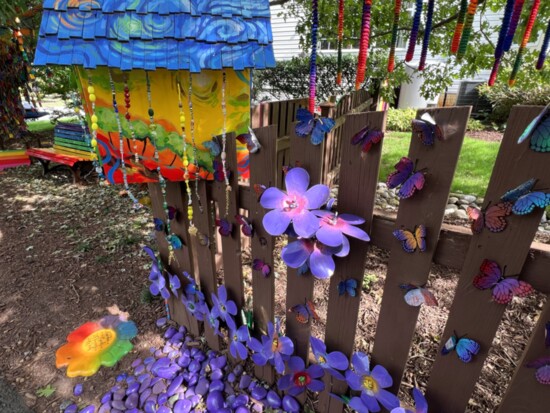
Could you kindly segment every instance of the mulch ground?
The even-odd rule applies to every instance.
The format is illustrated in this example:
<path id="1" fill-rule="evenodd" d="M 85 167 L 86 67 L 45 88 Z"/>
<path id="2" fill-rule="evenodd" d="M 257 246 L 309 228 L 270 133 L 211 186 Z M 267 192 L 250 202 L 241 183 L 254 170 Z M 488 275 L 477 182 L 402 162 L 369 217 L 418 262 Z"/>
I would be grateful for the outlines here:
<path id="1" fill-rule="evenodd" d="M 64 400 L 71 399 L 72 389 L 76 382 L 85 382 L 84 403 L 97 403 L 98 397 L 110 388 L 119 372 L 126 369 L 137 353 L 145 355 L 150 347 L 158 344 L 160 339 L 154 321 L 164 313 L 160 302 L 142 303 L 142 293 L 147 287 L 149 261 L 141 251 L 141 246 L 154 244 L 150 212 L 146 210 L 134 212 L 128 199 L 120 196 L 119 188 L 71 185 L 64 176 L 41 178 L 39 166 L 28 167 L 0 172 L 0 284 L 2 288 L 0 306 L 0 379 L 15 387 L 27 404 L 36 412 L 56 412 Z M 63 370 L 55 369 L 55 350 L 64 343 L 66 335 L 84 322 L 120 312 L 128 313 L 130 319 L 137 323 L 139 330 L 133 353 L 112 369 L 102 368 L 96 376 L 86 379 L 67 379 Z M 527 341 L 544 301 L 544 297 L 536 296 L 527 299 L 515 301 L 508 307 L 470 404 L 470 412 L 492 413 L 501 399 Z M 400 396 L 405 397 L 407 390 L 414 386 L 425 387 L 452 300 L 458 274 L 446 268 L 433 265 L 429 284 L 441 303 L 438 308 L 422 308 Z M 371 352 L 384 283 L 388 253 L 371 247 L 365 270 L 366 281 L 362 293 L 356 344 L 358 350 Z M 313 324 L 313 334 L 323 339 L 328 297 L 328 283 L 316 282 L 315 301 L 322 321 Z M 283 319 L 287 315 L 285 266 L 279 262 L 274 269 L 277 286 L 277 316 Z M 56 389 L 50 397 L 38 397 L 36 391 L 49 385 Z"/>

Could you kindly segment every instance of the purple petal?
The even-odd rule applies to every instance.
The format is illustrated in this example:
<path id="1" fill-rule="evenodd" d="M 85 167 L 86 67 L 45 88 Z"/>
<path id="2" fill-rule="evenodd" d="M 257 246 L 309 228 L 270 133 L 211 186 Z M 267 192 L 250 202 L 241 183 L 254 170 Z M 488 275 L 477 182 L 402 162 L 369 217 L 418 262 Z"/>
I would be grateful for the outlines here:
<path id="1" fill-rule="evenodd" d="M 279 189 L 275 187 L 270 187 L 265 190 L 261 197 L 260 202 L 263 208 L 270 209 L 274 209 L 283 208 L 284 200 L 288 197 L 284 192 Z"/>
<path id="2" fill-rule="evenodd" d="M 268 335 L 271 337 L 273 336 L 275 332 L 275 328 L 274 324 L 270 321 L 267 326 Z"/>
<path id="3" fill-rule="evenodd" d="M 325 357 L 326 353 L 326 347 L 325 343 L 321 340 L 315 337 L 311 336 L 310 339 L 311 346 L 314 354 L 315 355 L 317 356 L 318 354 L 324 357 Z"/>
<path id="4" fill-rule="evenodd" d="M 236 342 L 231 342 L 230 346 L 229 347 L 230 353 L 233 358 L 237 359 L 237 353 Z"/>
<path id="5" fill-rule="evenodd" d="M 340 228 L 343 233 L 355 238 L 368 242 L 370 239 L 369 235 L 363 230 L 352 225 L 344 225 L 340 227 Z"/>
<path id="6" fill-rule="evenodd" d="M 326 255 L 322 253 L 316 248 L 312 253 L 310 257 L 310 270 L 314 276 L 320 279 L 325 279 L 331 277 L 334 273 L 335 268 L 335 264 L 333 259 L 331 255 Z"/>
<path id="7" fill-rule="evenodd" d="M 155 296 L 159 295 L 160 291 L 156 283 L 154 283 L 150 285 L 150 288 L 149 288 L 152 295 Z"/>
<path id="8" fill-rule="evenodd" d="M 259 340 L 258 340 L 255 338 L 251 338 L 248 344 L 249 348 L 253 351 L 257 353 L 260 353 L 262 350 L 262 345 Z"/>
<path id="9" fill-rule="evenodd" d="M 226 303 L 226 308 L 228 313 L 232 315 L 236 315 L 238 310 L 235 302 L 231 300 L 228 300 Z"/>
<path id="10" fill-rule="evenodd" d="M 354 367 L 358 374 L 363 375 L 370 375 L 370 361 L 368 355 L 362 352 L 357 352 L 353 354 L 352 359 L 352 363 Z"/>
<path id="11" fill-rule="evenodd" d="M 308 202 L 307 209 L 315 209 L 319 208 L 326 203 L 330 195 L 330 189 L 325 185 L 318 184 L 312 187 L 305 193 L 305 197 Z"/>
<path id="12" fill-rule="evenodd" d="M 281 257 L 288 266 L 292 268 L 298 268 L 302 266 L 307 260 L 310 256 L 313 250 L 311 242 L 303 240 L 298 240 L 290 243 L 282 249 Z"/>
<path id="13" fill-rule="evenodd" d="M 345 378 L 341 373 L 334 369 L 329 367 L 326 367 L 325 370 L 329 372 L 329 374 L 333 376 L 335 378 L 342 381 L 345 381 Z"/>
<path id="14" fill-rule="evenodd" d="M 335 255 L 339 257 L 345 257 L 349 254 L 350 250 L 350 246 L 349 241 L 344 235 L 343 239 L 343 243 L 342 244 L 334 254 Z"/>
<path id="15" fill-rule="evenodd" d="M 361 377 L 352 371 L 351 370 L 347 370 L 345 374 L 345 377 L 348 384 L 353 390 L 360 391 L 362 390 L 362 382 Z"/>
<path id="16" fill-rule="evenodd" d="M 294 356 L 292 357 L 291 357 L 288 363 L 288 366 L 291 371 L 294 372 L 304 371 L 305 367 L 305 363 L 304 362 L 300 357 Z"/>
<path id="17" fill-rule="evenodd" d="M 237 331 L 237 336 L 239 341 L 243 342 L 247 342 L 250 338 L 250 334 L 247 325 L 242 325 Z"/>
<path id="18" fill-rule="evenodd" d="M 270 235 L 274 236 L 278 236 L 283 234 L 286 230 L 290 224 L 291 220 L 291 214 L 287 212 L 283 211 L 279 209 L 275 209 L 265 214 L 262 223 L 264 228 Z"/>
<path id="19" fill-rule="evenodd" d="M 161 296 L 166 300 L 168 300 L 170 297 L 170 292 L 165 288 L 164 288 L 160 290 Z"/>
<path id="20" fill-rule="evenodd" d="M 279 379 L 278 384 L 279 389 L 283 390 L 287 390 L 292 384 L 292 374 L 288 374 L 283 376 Z"/>
<path id="21" fill-rule="evenodd" d="M 319 241 L 328 246 L 332 247 L 336 247 L 341 246 L 343 242 L 343 238 L 342 231 L 334 225 L 326 224 L 321 226 L 321 228 L 317 231 L 315 235 Z"/>
<path id="22" fill-rule="evenodd" d="M 280 351 L 282 354 L 287 355 L 291 355 L 294 351 L 294 345 L 291 339 L 283 336 L 284 337 L 279 337 Z"/>
<path id="23" fill-rule="evenodd" d="M 222 303 L 226 303 L 227 299 L 227 291 L 224 285 L 221 285 L 218 289 L 218 297 L 220 302 Z"/>
<path id="24" fill-rule="evenodd" d="M 428 406 L 426 398 L 424 396 L 420 390 L 416 388 L 412 389 L 412 393 L 415 403 L 415 407 L 416 413 L 427 413 L 428 411 Z"/>
<path id="25" fill-rule="evenodd" d="M 316 364 L 311 364 L 307 369 L 308 374 L 312 377 L 310 378 L 316 379 L 320 378 L 324 376 L 324 370 L 320 365 Z"/>
<path id="26" fill-rule="evenodd" d="M 378 365 L 373 368 L 373 369 L 371 374 L 372 378 L 376 381 L 381 388 L 385 388 L 390 387 L 393 383 L 393 381 L 390 375 L 386 369 L 382 366 Z"/>
<path id="27" fill-rule="evenodd" d="M 375 396 L 378 401 L 387 409 L 390 410 L 400 406 L 400 404 L 399 399 L 395 395 L 388 391 L 383 389 L 379 389 L 379 391 Z"/>
<path id="28" fill-rule="evenodd" d="M 312 380 L 307 387 L 308 387 L 308 389 L 314 392 L 320 392 L 324 390 L 325 386 L 323 382 L 319 380 Z"/>
<path id="29" fill-rule="evenodd" d="M 288 394 L 295 397 L 303 393 L 304 392 L 306 388 L 304 387 L 293 386 L 288 390 Z"/>
<path id="30" fill-rule="evenodd" d="M 391 409 L 391 413 L 414 413 L 410 411 L 410 410 L 399 407 L 392 410 Z"/>
<path id="31" fill-rule="evenodd" d="M 293 226 L 296 233 L 301 237 L 305 238 L 309 238 L 313 236 L 318 230 L 320 225 L 320 219 L 315 216 L 314 214 L 307 210 L 303 210 L 300 214 L 293 216 Z M 267 215 L 263 218 L 267 217 Z"/>
<path id="32" fill-rule="evenodd" d="M 273 363 L 272 363 L 274 366 L 276 371 L 280 374 L 281 374 L 284 372 L 285 366 L 284 361 L 280 354 L 279 353 L 275 353 L 273 359 Z"/>
<path id="33" fill-rule="evenodd" d="M 362 218 L 356 215 L 343 213 L 344 214 L 339 214 L 338 217 L 339 218 L 345 221 L 349 224 L 354 225 L 360 225 L 364 223 L 365 223 L 365 219 Z"/>
<path id="34" fill-rule="evenodd" d="M 232 330 L 236 329 L 236 324 L 232 316 L 228 314 L 226 314 L 224 321 L 225 321 L 229 329 Z"/>
<path id="35" fill-rule="evenodd" d="M 348 359 L 343 353 L 336 351 L 330 353 L 326 355 L 327 362 L 332 368 L 343 371 L 347 369 L 349 364 Z"/>
<path id="36" fill-rule="evenodd" d="M 242 343 L 236 343 L 236 348 L 239 356 L 241 360 L 246 360 L 248 355 L 248 351 L 244 344 Z"/>
<path id="37" fill-rule="evenodd" d="M 352 397 L 349 403 L 349 407 L 351 407 L 351 408 L 359 413 L 369 413 L 368 409 L 363 402 L 359 397 Z"/>
<path id="38" fill-rule="evenodd" d="M 371 412 L 379 412 L 381 409 L 379 404 L 376 398 L 367 394 L 363 391 L 360 396 L 363 402 Z"/>
<path id="39" fill-rule="evenodd" d="M 309 185 L 310 179 L 308 172 L 304 168 L 295 167 L 290 170 L 286 175 L 285 180 L 285 185 L 286 189 L 289 194 L 299 194 L 301 195 L 305 193 Z"/>
<path id="40" fill-rule="evenodd" d="M 267 359 L 263 354 L 259 353 L 256 353 L 252 355 L 252 359 L 255 364 L 259 366 L 264 366 L 266 365 L 268 360 Z"/>

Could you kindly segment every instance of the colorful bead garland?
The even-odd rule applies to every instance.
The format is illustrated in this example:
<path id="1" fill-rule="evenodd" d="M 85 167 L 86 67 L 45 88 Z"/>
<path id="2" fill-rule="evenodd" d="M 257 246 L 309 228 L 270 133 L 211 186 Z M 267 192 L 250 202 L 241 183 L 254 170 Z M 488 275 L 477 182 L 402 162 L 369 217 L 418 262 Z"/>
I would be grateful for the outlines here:
<path id="1" fill-rule="evenodd" d="M 456 54 L 458 50 L 463 31 L 466 14 L 468 6 L 468 0 L 461 0 L 460 10 L 459 11 L 457 21 L 451 45 L 451 53 Z"/>
<path id="2" fill-rule="evenodd" d="M 418 35 L 423 5 L 423 0 L 416 0 L 416 6 L 410 38 L 405 60 L 409 62 L 413 59 L 415 50 L 416 43 Z"/>
<path id="3" fill-rule="evenodd" d="M 525 53 L 527 45 L 529 41 L 532 31 L 538 12 L 541 0 L 534 0 L 527 24 L 519 50 L 513 68 L 508 84 L 511 86 L 515 85 L 517 75 L 523 61 L 523 57 Z"/>
<path id="4" fill-rule="evenodd" d="M 471 35 L 475 14 L 477 10 L 478 4 L 478 0 L 470 0 L 468 7 L 463 30 L 461 38 L 459 47 L 457 53 L 457 59 L 460 60 L 463 58 L 466 52 L 469 41 Z"/>
<path id="5" fill-rule="evenodd" d="M 545 35 L 540 53 L 537 61 L 536 68 L 538 70 L 542 70 L 543 67 L 546 59 L 548 47 L 550 43 L 550 21 L 549 19 Z"/>
<path id="6" fill-rule="evenodd" d="M 105 179 L 101 163 L 101 158 L 99 155 L 99 151 L 97 137 L 97 132 L 99 128 L 98 122 L 98 118 L 95 110 L 96 106 L 96 102 L 95 87 L 94 89 L 92 78 L 90 73 L 88 73 L 88 97 L 91 104 L 91 117 L 90 115 L 92 134 L 92 138 L 90 144 L 93 152 L 94 152 L 92 160 L 97 161 L 96 170 L 101 180 Z"/>
<path id="7" fill-rule="evenodd" d="M 393 72 L 395 68 L 395 53 L 398 37 L 398 30 L 400 18 L 401 0 L 395 0 L 394 16 L 392 30 L 392 36 L 390 49 L 390 53 L 388 63 L 388 67 L 387 69 L 389 73 Z"/>
<path id="8" fill-rule="evenodd" d="M 124 79 L 124 84 L 125 106 L 126 110 L 125 117 L 130 131 L 133 148 L 134 156 L 134 160 L 137 165 L 140 161 L 138 151 L 137 140 L 134 126 L 131 120 L 130 108 L 131 106 L 131 98 L 130 91 L 128 83 L 128 79 L 127 75 Z"/>
<path id="9" fill-rule="evenodd" d="M 199 183 L 199 176 L 198 153 L 195 138 L 195 124 L 193 104 L 192 98 L 193 92 L 193 88 L 192 75 L 189 71 L 189 78 L 188 101 L 188 105 L 190 113 L 190 118 L 191 136 L 193 151 L 193 162 L 195 170 L 194 180 L 195 182 L 195 193 L 197 200 L 198 206 L 201 213 L 203 212 L 202 202 L 200 197 L 198 187 Z"/>
<path id="10" fill-rule="evenodd" d="M 337 75 L 336 84 L 341 86 L 342 80 L 342 52 L 343 44 L 344 22 L 344 0 L 339 0 L 338 21 L 338 46 Z"/>
<path id="11" fill-rule="evenodd" d="M 314 114 L 315 108 L 316 92 L 317 70 L 317 56 L 318 26 L 319 22 L 318 11 L 318 0 L 312 0 L 312 47 L 310 63 L 310 70 L 309 93 L 309 103 L 308 107 L 310 112 Z"/>
<path id="12" fill-rule="evenodd" d="M 508 0 L 506 5 L 501 28 L 496 48 L 495 49 L 495 60 L 491 74 L 488 83 L 489 86 L 493 86 L 496 80 L 498 73 L 498 71 L 504 51 L 504 43 L 510 24 L 511 17 L 514 7 L 514 0 Z"/>
<path id="13" fill-rule="evenodd" d="M 226 89 L 227 85 L 226 78 L 226 74 L 225 70 L 222 74 L 222 101 L 221 101 L 223 121 L 222 136 L 222 150 L 221 155 L 222 165 L 224 176 L 224 181 L 226 186 L 225 193 L 225 218 L 229 216 L 230 200 L 229 194 L 232 189 L 229 180 L 229 174 L 227 168 L 227 156 L 226 152 L 227 140 L 227 118 L 226 95 Z"/>
<path id="14" fill-rule="evenodd" d="M 112 72 L 109 68 L 109 81 L 111 90 L 113 110 L 114 110 L 119 136 L 119 149 L 120 157 L 121 169 L 123 176 L 123 181 L 124 187 L 129 197 L 132 201 L 136 209 L 140 208 L 141 205 L 138 200 L 133 194 L 129 186 L 124 151 L 124 134 L 121 121 L 120 116 L 118 105 L 116 98 L 116 88 L 112 76 Z M 127 109 L 129 107 L 129 100 L 126 100 Z M 126 98 L 126 91 L 125 96 Z"/>
<path id="15" fill-rule="evenodd" d="M 365 80 L 366 69 L 368 56 L 368 50 L 370 38 L 370 30 L 371 12 L 372 0 L 364 0 L 363 6 L 362 25 L 358 65 L 355 88 L 356 90 L 360 89 Z"/>
<path id="16" fill-rule="evenodd" d="M 435 4 L 435 0 L 429 0 L 424 35 L 420 61 L 418 69 L 419 71 L 423 71 L 426 65 L 427 55 L 429 47 L 429 42 L 431 34 L 433 21 L 433 17 Z"/>
<path id="17" fill-rule="evenodd" d="M 506 52 L 510 51 L 516 31 L 518 26 L 522 11 L 525 0 L 515 0 L 513 12 L 508 30 L 503 46 L 503 50 Z"/>

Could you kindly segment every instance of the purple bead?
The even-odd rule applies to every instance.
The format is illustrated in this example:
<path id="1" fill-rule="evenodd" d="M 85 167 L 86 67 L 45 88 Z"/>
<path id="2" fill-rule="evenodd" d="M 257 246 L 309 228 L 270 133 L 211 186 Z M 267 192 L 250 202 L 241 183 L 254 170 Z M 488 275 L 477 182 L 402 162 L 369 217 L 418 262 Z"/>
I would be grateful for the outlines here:
<path id="1" fill-rule="evenodd" d="M 80 409 L 80 413 L 94 413 L 96 409 L 95 410 L 95 406 L 91 405 L 87 406 L 81 410 Z"/>
<path id="2" fill-rule="evenodd" d="M 172 338 L 177 332 L 176 328 L 170 326 L 166 331 L 164 335 L 165 338 L 168 339 Z"/>
<path id="3" fill-rule="evenodd" d="M 255 400 L 261 401 L 265 398 L 267 394 L 267 390 L 263 387 L 260 385 L 258 385 L 252 390 L 251 395 Z"/>
<path id="4" fill-rule="evenodd" d="M 220 380 L 223 378 L 224 374 L 222 370 L 217 369 L 217 370 L 212 371 L 211 375 L 211 379 L 214 380 Z"/>
<path id="5" fill-rule="evenodd" d="M 195 389 L 195 393 L 204 396 L 208 392 L 210 385 L 209 381 L 205 378 L 200 378 L 202 379 L 199 379 Z"/>
<path id="6" fill-rule="evenodd" d="M 208 410 L 211 411 L 217 411 L 217 409 L 220 409 L 224 407 L 224 400 L 223 393 L 220 391 L 211 391 L 208 395 L 206 401 L 206 405 Z"/>
<path id="7" fill-rule="evenodd" d="M 296 399 L 291 396 L 287 395 L 286 394 L 283 398 L 282 402 L 282 406 L 284 410 L 290 413 L 299 413 L 300 411 L 300 406 Z"/>
<path id="8" fill-rule="evenodd" d="M 225 387 L 223 382 L 219 380 L 215 380 L 214 382 L 213 380 L 210 386 L 210 391 L 222 391 L 224 388 Z"/>
<path id="9" fill-rule="evenodd" d="M 64 413 L 77 413 L 78 409 L 78 406 L 75 404 L 71 404 L 64 409 Z"/>
<path id="10" fill-rule="evenodd" d="M 248 388 L 252 381 L 252 378 L 248 375 L 244 374 L 240 379 L 239 388 L 242 389 Z"/>
<path id="11" fill-rule="evenodd" d="M 126 393 L 128 395 L 139 392 L 140 384 L 141 383 L 135 382 L 129 385 L 127 390 Z"/>
<path id="12" fill-rule="evenodd" d="M 75 385 L 73 391 L 74 396 L 78 397 L 79 396 L 83 393 L 83 385 L 79 383 Z"/>
<path id="13" fill-rule="evenodd" d="M 178 400 L 174 406 L 173 411 L 175 413 L 188 413 L 191 411 L 192 407 L 192 402 L 189 400 L 186 399 L 182 400 Z"/>
<path id="14" fill-rule="evenodd" d="M 269 407 L 274 408 L 276 409 L 281 407 L 281 398 L 275 391 L 271 390 L 267 393 L 267 403 Z"/>
<path id="15" fill-rule="evenodd" d="M 182 384 L 183 382 L 183 376 L 180 375 L 174 378 L 174 379 L 169 386 L 167 390 L 168 395 L 171 396 L 175 394 Z"/>
<path id="16" fill-rule="evenodd" d="M 132 393 L 132 394 L 128 396 L 124 404 L 127 409 L 133 409 L 137 407 L 139 402 L 139 397 L 137 393 Z"/>

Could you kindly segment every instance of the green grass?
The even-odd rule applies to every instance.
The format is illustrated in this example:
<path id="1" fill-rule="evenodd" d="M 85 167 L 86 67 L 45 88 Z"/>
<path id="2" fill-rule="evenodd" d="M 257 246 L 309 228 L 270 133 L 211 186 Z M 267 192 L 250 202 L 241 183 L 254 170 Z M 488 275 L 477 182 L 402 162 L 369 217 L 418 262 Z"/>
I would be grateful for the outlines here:
<path id="1" fill-rule="evenodd" d="M 36 121 L 31 121 L 27 122 L 27 127 L 29 131 L 37 133 L 41 132 L 45 132 L 53 130 L 55 125 L 48 120 L 38 120 Z M 60 121 L 65 122 L 75 122 L 78 120 L 72 116 L 67 118 L 61 118 Z"/>
<path id="2" fill-rule="evenodd" d="M 453 192 L 460 192 L 480 196 L 484 195 L 489 181 L 499 148 L 500 144 L 496 142 L 487 142 L 466 137 L 463 145 L 451 190 Z M 384 142 L 381 168 L 380 173 L 380 180 L 385 182 L 387 175 L 394 170 L 394 166 L 402 156 L 407 156 L 411 137 L 411 133 L 405 132 L 389 132 L 386 136 Z"/>

